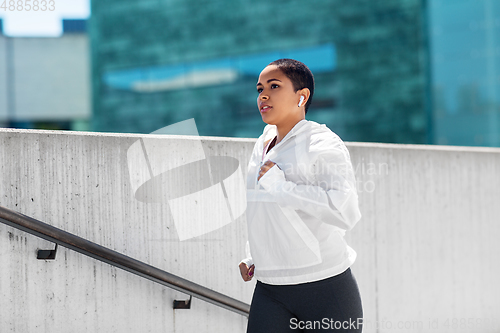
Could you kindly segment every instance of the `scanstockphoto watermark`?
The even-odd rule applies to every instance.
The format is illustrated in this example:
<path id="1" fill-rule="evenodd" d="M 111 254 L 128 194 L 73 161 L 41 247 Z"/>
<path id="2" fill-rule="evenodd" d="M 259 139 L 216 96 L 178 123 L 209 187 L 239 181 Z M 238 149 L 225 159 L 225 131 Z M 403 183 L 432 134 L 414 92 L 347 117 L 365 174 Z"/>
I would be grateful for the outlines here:
<path id="1" fill-rule="evenodd" d="M 363 327 L 363 318 L 359 318 L 355 319 L 349 318 L 349 320 L 341 321 L 330 318 L 323 318 L 322 320 L 310 321 L 301 321 L 296 318 L 292 318 L 290 321 L 290 328 L 294 330 L 302 330 L 306 329 L 311 330 L 311 329 L 318 330 L 357 330 Z"/>
<path id="2" fill-rule="evenodd" d="M 349 163 L 344 160 L 331 158 L 322 157 L 311 163 L 298 162 L 290 163 L 280 163 L 279 166 L 282 170 L 288 173 L 295 173 L 300 172 L 320 175 L 325 174 L 332 174 L 346 176 L 354 174 L 358 177 L 367 176 L 372 177 L 381 176 L 385 176 L 389 174 L 389 165 L 384 162 L 374 163 L 376 162 L 366 162 L 362 161 L 358 163 L 354 164 Z"/>
<path id="3" fill-rule="evenodd" d="M 356 179 L 356 188 L 358 193 L 374 193 L 376 189 L 376 180 L 389 175 L 389 165 L 384 162 L 373 163 L 375 162 L 365 162 L 363 161 L 358 163 L 353 166 Z"/>
<path id="4" fill-rule="evenodd" d="M 205 147 L 199 135 L 194 119 L 192 118 L 162 128 L 134 142 L 127 150 L 127 161 L 130 178 L 130 185 L 135 199 L 145 204 L 168 204 L 180 242 L 186 240 L 206 234 L 218 229 L 234 221 L 245 213 L 246 207 L 246 187 L 240 163 L 236 158 L 229 156 L 212 156 L 205 153 L 210 150 Z M 174 143 L 175 137 L 167 138 L 163 135 L 184 135 L 185 145 L 180 149 L 178 145 Z"/>
<path id="5" fill-rule="evenodd" d="M 309 183 L 320 187 L 324 190 L 333 190 L 348 193 L 354 187 L 357 193 L 371 193 L 375 192 L 377 179 L 389 175 L 389 165 L 386 163 L 361 162 L 352 166 L 349 162 L 332 160 L 326 161 L 323 159 L 314 163 L 280 163 L 276 165 L 282 170 L 289 179 L 299 175 L 309 175 L 311 178 Z M 288 187 L 281 189 L 285 192 L 291 190 L 297 193 L 302 193 L 317 192 L 317 188 L 305 186 L 299 186 L 295 187 Z M 301 185 L 300 181 L 296 184 Z"/>
<path id="6" fill-rule="evenodd" d="M 461 318 L 454 317 L 450 318 L 434 318 L 405 320 L 390 320 L 384 319 L 375 321 L 367 320 L 364 321 L 363 326 L 366 329 L 375 331 L 391 331 L 393 330 L 398 332 L 405 331 L 426 331 L 433 330 L 438 331 L 447 330 L 452 330 L 457 332 L 462 331 L 468 331 L 494 330 L 499 328 L 499 321 L 494 318 L 473 317 Z"/>
<path id="7" fill-rule="evenodd" d="M 168 204 L 171 216 L 174 222 L 180 241 L 186 240 L 212 232 L 236 220 L 245 213 L 247 204 L 246 197 L 246 185 L 242 165 L 238 159 L 230 156 L 211 155 L 211 150 L 200 138 L 194 119 L 192 118 L 162 128 L 133 142 L 127 150 L 127 163 L 130 179 L 130 188 L 135 199 L 145 204 Z M 357 193 L 375 191 L 375 176 L 389 173 L 387 164 L 377 165 L 373 163 L 357 163 L 354 168 L 344 154 L 333 153 L 320 156 L 314 161 L 296 161 L 292 163 L 279 163 L 278 167 L 284 171 L 286 181 L 277 183 L 282 193 L 290 191 L 293 195 L 308 192 L 303 198 L 315 203 L 317 198 L 325 198 L 325 193 L 340 202 L 344 202 L 354 197 L 356 188 Z M 165 135 L 183 135 L 184 141 L 182 149 L 175 143 L 178 137 L 165 138 Z"/>

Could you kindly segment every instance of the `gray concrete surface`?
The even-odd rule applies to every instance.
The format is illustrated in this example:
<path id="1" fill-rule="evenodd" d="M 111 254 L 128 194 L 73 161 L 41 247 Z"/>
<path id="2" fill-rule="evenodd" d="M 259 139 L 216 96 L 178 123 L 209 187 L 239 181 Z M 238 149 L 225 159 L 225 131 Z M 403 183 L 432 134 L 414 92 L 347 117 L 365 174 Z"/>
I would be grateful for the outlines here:
<path id="1" fill-rule="evenodd" d="M 357 176 L 363 218 L 346 238 L 359 255 L 353 269 L 362 293 L 365 315 L 365 332 L 498 332 L 500 328 L 500 288 L 497 282 L 500 271 L 500 223 L 500 149 L 359 143 L 348 143 Z M 244 217 L 207 234 L 182 241 L 178 237 L 168 204 L 140 202 L 134 198 L 128 168 L 127 151 L 132 144 L 146 135 L 0 129 L 0 205 L 13 209 L 150 264 L 246 302 L 250 302 L 254 283 L 243 283 L 236 265 L 244 256 L 246 226 Z M 191 310 L 172 310 L 172 301 L 188 296 L 60 247 L 55 261 L 36 260 L 36 249 L 52 249 L 54 245 L 0 223 L 0 332 L 245 332 L 246 318 L 194 298 Z M 255 139 L 201 137 L 207 155 L 230 156 L 238 160 L 244 173 Z M 193 138 L 149 135 L 149 139 L 159 140 L 167 147 L 189 151 L 197 144 Z"/>

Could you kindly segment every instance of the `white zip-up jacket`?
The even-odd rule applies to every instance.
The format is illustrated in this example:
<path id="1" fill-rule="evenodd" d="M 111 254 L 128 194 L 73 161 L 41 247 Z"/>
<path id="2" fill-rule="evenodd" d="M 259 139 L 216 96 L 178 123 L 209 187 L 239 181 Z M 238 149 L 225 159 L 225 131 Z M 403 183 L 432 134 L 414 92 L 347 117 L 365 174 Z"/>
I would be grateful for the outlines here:
<path id="1" fill-rule="evenodd" d="M 344 242 L 345 231 L 351 229 L 361 218 L 358 203 L 354 173 L 347 148 L 339 137 L 324 125 L 304 119 L 298 122 L 286 136 L 266 154 L 267 145 L 277 134 L 276 125 L 267 125 L 255 144 L 248 168 L 247 185 L 247 208 L 246 213 L 248 230 L 247 259 L 243 260 L 249 267 L 255 263 L 255 276 L 259 281 L 270 284 L 296 284 L 321 280 L 341 273 L 351 266 L 355 259 L 357 253 Z M 267 160 L 277 163 L 257 181 L 260 166 Z"/>

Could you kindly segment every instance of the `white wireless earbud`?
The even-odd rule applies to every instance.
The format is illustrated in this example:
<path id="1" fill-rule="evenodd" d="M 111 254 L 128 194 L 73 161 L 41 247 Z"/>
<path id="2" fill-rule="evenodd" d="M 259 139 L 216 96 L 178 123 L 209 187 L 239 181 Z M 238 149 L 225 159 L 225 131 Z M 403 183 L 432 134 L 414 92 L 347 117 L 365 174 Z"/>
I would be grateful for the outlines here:
<path id="1" fill-rule="evenodd" d="M 298 106 L 300 107 L 302 104 L 304 100 L 304 96 L 301 96 L 300 99 Z"/>

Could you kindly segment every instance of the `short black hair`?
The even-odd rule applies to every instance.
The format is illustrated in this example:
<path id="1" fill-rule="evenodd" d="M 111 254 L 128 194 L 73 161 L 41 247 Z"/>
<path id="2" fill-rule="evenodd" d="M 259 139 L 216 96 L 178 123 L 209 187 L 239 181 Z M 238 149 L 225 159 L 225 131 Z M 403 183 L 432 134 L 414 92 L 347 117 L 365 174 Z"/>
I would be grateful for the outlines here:
<path id="1" fill-rule="evenodd" d="M 312 73 L 308 67 L 303 63 L 299 61 L 292 59 L 286 58 L 282 58 L 272 62 L 267 66 L 273 65 L 277 66 L 292 82 L 295 92 L 304 88 L 308 88 L 310 91 L 310 95 L 308 100 L 305 106 L 305 112 L 306 114 L 311 103 L 314 92 L 314 77 Z"/>

